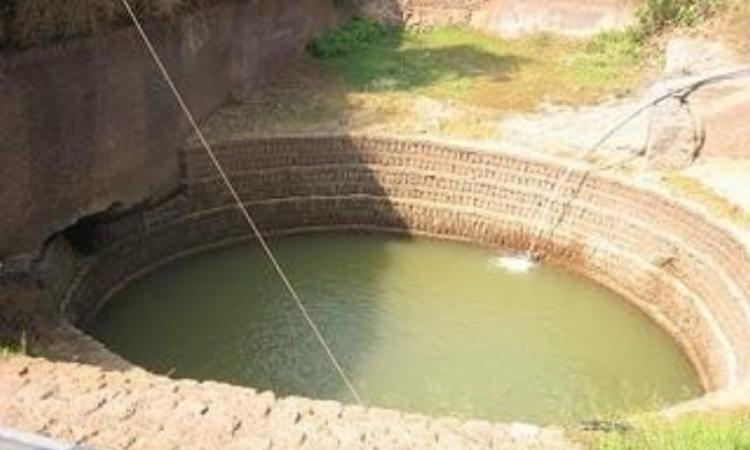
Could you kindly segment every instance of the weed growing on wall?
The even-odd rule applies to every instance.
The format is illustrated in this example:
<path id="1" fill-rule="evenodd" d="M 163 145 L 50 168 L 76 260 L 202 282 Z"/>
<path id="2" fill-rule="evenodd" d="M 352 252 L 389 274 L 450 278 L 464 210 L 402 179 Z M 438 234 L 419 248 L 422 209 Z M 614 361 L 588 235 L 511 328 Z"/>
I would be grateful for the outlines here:
<path id="1" fill-rule="evenodd" d="M 17 341 L 6 341 L 0 340 L 0 359 L 14 355 L 23 355 L 27 354 L 27 342 L 26 335 L 24 332 Z"/>

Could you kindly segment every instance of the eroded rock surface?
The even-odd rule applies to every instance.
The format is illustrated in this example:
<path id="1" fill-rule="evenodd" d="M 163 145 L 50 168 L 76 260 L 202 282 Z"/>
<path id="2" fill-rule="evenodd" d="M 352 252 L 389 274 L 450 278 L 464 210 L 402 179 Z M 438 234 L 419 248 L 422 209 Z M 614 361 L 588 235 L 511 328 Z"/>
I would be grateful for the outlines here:
<path id="1" fill-rule="evenodd" d="M 697 157 L 704 140 L 702 128 L 699 122 L 699 118 L 693 113 L 689 104 L 678 98 L 673 97 L 665 100 L 654 106 L 650 125 L 651 129 L 646 151 L 646 155 L 650 166 L 655 169 L 662 170 L 679 170 L 690 166 Z"/>
<path id="2" fill-rule="evenodd" d="M 702 39 L 686 37 L 676 37 L 667 43 L 665 51 L 665 64 L 664 71 L 668 76 L 691 75 L 707 72 L 734 62 L 734 56 L 730 50 L 721 43 Z"/>
<path id="3" fill-rule="evenodd" d="M 635 8 L 633 3 L 619 0 L 387 0 L 356 0 L 355 3 L 366 13 L 383 20 L 421 26 L 452 24 L 469 25 L 485 31 L 511 36 L 541 32 L 551 32 L 572 35 L 591 35 L 606 30 L 623 28 L 633 21 Z"/>
<path id="4" fill-rule="evenodd" d="M 190 127 L 132 26 L 124 28 L 90 38 L 20 51 L 3 50 L 0 54 L 0 229 L 0 259 L 27 252 L 37 255 L 46 239 L 84 217 L 118 206 L 131 207 L 169 194 L 179 187 L 178 151 Z M 267 79 L 285 68 L 289 60 L 301 54 L 310 37 L 336 20 L 331 0 L 263 0 L 250 2 L 224 2 L 172 21 L 146 24 L 153 43 L 196 117 L 203 118 L 228 99 L 256 89 Z"/>

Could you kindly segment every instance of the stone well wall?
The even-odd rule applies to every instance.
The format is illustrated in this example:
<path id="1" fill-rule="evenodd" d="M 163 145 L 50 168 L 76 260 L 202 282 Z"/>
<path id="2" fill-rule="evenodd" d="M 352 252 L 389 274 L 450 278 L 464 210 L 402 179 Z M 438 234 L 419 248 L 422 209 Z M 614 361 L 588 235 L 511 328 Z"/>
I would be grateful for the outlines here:
<path id="1" fill-rule="evenodd" d="M 621 293 L 671 333 L 693 362 L 707 390 L 727 390 L 743 384 L 750 372 L 750 258 L 748 251 L 732 231 L 712 222 L 699 212 L 655 192 L 623 181 L 578 171 L 566 182 L 562 201 L 553 200 L 550 193 L 566 169 L 557 163 L 493 151 L 464 148 L 426 142 L 368 138 L 333 137 L 242 141 L 217 148 L 218 155 L 263 232 L 272 235 L 320 230 L 372 230 L 417 234 L 475 242 L 497 248 L 526 249 L 532 236 L 542 233 L 541 246 L 550 261 L 564 265 Z M 59 309 L 72 323 L 85 324 L 116 289 L 138 276 L 175 257 L 198 250 L 245 240 L 249 231 L 201 149 L 183 151 L 184 188 L 164 203 L 125 215 L 96 229 L 97 252 L 84 261 Z M 554 214 L 542 214 L 550 207 Z"/>

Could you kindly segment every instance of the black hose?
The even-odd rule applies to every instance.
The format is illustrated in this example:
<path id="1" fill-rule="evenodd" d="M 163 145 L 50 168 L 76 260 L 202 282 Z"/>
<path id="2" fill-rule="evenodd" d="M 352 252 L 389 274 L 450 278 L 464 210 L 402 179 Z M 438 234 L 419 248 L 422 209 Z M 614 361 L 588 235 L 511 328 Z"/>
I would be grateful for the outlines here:
<path id="1" fill-rule="evenodd" d="M 670 91 L 658 97 L 647 104 L 642 106 L 636 110 L 626 118 L 615 126 L 598 141 L 594 144 L 587 154 L 592 153 L 597 150 L 618 131 L 636 117 L 646 110 L 669 98 L 675 98 L 679 99 L 681 103 L 686 103 L 688 97 L 702 87 L 711 84 L 731 79 L 739 78 L 745 76 L 750 76 L 750 68 L 744 68 L 730 72 L 711 76 L 694 82 L 677 90 Z"/>

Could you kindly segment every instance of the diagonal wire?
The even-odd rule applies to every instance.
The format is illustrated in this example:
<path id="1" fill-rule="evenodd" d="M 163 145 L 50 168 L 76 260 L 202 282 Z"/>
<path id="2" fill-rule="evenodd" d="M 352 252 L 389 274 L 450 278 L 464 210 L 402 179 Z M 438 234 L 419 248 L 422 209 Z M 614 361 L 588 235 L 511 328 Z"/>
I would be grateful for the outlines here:
<path id="1" fill-rule="evenodd" d="M 122 4 L 137 30 L 147 49 L 184 113 L 215 168 L 223 181 L 257 240 L 280 278 L 333 365 L 353 397 L 359 405 L 364 406 L 364 402 L 335 356 L 320 330 L 313 320 L 303 302 L 265 240 L 251 215 L 202 132 L 193 115 L 189 109 L 136 15 L 128 0 L 119 0 Z"/>

